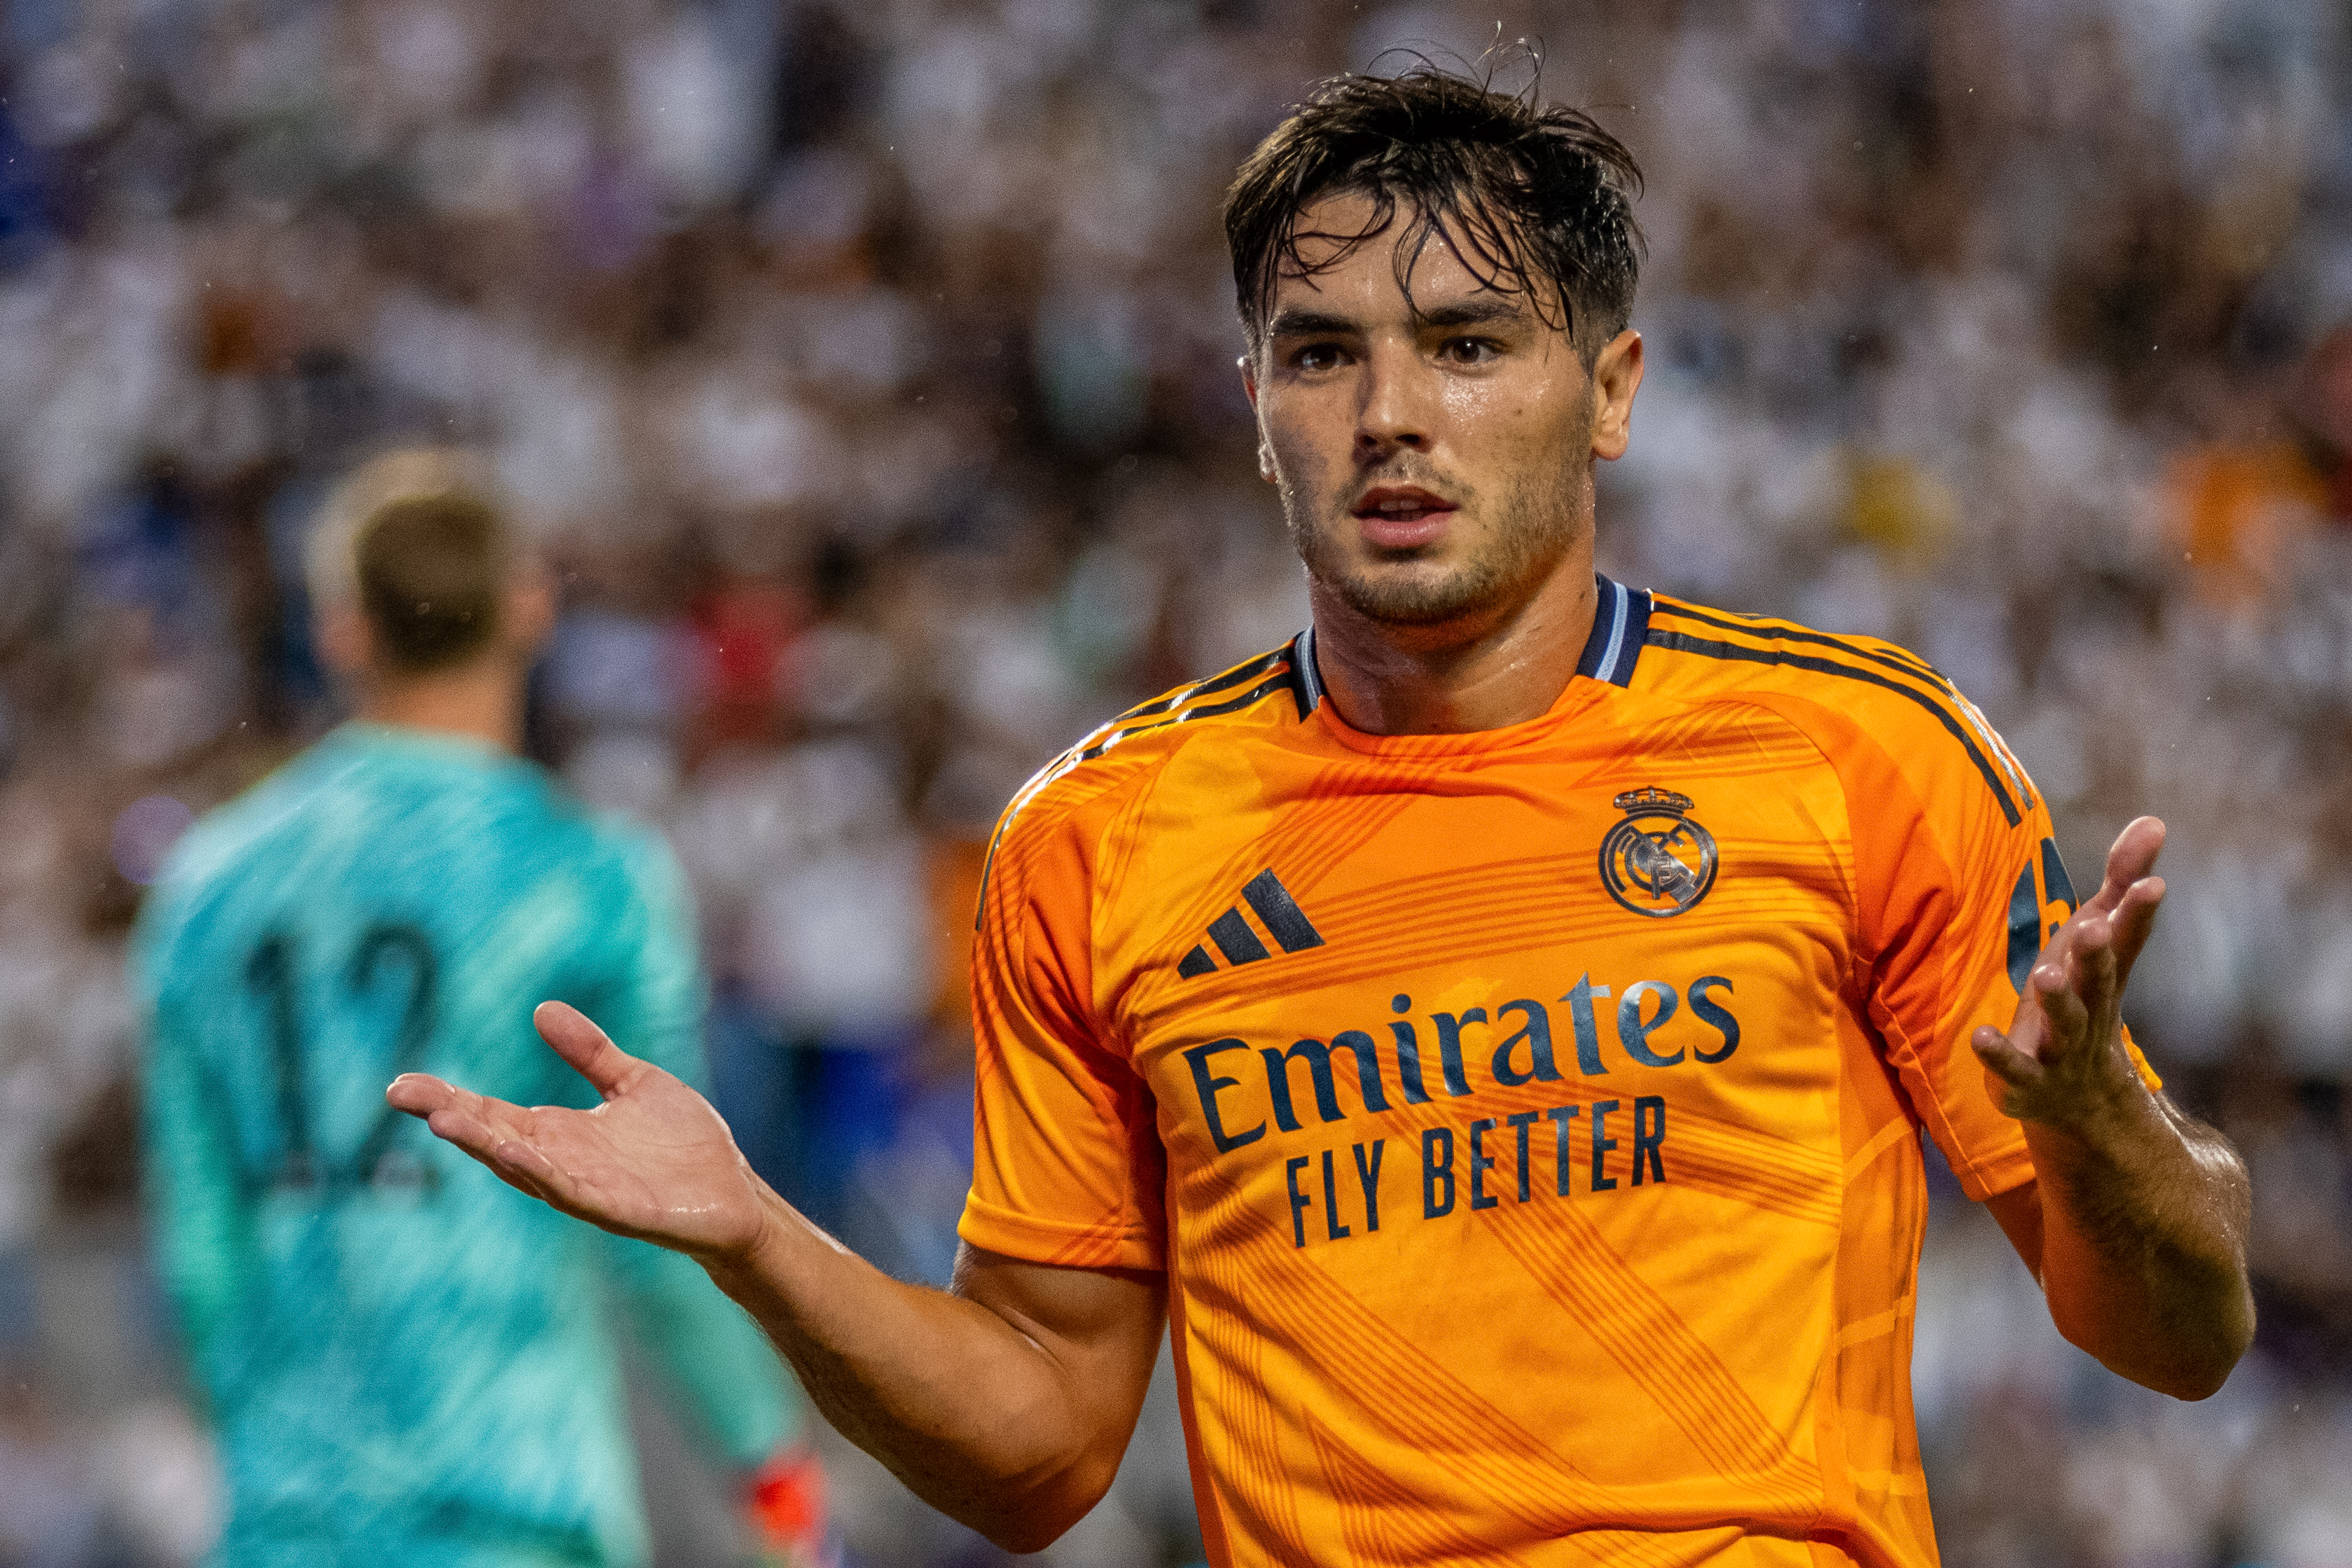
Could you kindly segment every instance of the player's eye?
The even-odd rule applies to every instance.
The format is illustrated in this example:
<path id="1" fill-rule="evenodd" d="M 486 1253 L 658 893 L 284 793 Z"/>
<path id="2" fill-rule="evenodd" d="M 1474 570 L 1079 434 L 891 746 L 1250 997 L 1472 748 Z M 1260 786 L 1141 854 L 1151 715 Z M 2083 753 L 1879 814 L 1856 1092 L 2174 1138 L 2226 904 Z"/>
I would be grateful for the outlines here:
<path id="1" fill-rule="evenodd" d="M 1440 347 L 1440 357 L 1450 364 L 1469 365 L 1489 363 L 1500 355 L 1500 345 L 1491 340 L 1473 337 L 1456 337 L 1446 340 Z"/>
<path id="2" fill-rule="evenodd" d="M 1325 342 L 1307 344 L 1294 350 L 1289 357 L 1290 367 L 1299 371 L 1317 371 L 1333 369 L 1341 362 L 1342 351 L 1338 344 Z"/>

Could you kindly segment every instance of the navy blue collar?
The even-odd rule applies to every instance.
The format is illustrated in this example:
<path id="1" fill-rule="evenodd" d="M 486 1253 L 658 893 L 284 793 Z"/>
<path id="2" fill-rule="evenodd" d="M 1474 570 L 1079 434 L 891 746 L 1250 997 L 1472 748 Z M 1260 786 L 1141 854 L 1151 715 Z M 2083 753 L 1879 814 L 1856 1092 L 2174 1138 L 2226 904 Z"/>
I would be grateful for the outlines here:
<path id="1" fill-rule="evenodd" d="M 1575 674 L 1623 687 L 1629 685 L 1644 642 L 1653 601 L 1648 591 L 1633 591 L 1596 572 L 1599 597 L 1593 623 L 1577 666 Z"/>
<path id="2" fill-rule="evenodd" d="M 1293 674 L 1293 690 L 1301 719 L 1306 719 L 1324 700 L 1324 688 L 1317 664 L 1315 630 L 1312 623 L 1294 638 L 1289 653 Z"/>
<path id="3" fill-rule="evenodd" d="M 1645 639 L 1653 601 L 1648 591 L 1633 591 L 1596 572 L 1599 597 L 1594 621 L 1574 674 L 1624 687 L 1629 685 Z M 1316 661 L 1314 628 L 1310 625 L 1294 639 L 1289 653 L 1293 672 L 1293 689 L 1302 719 L 1321 705 L 1325 693 Z"/>

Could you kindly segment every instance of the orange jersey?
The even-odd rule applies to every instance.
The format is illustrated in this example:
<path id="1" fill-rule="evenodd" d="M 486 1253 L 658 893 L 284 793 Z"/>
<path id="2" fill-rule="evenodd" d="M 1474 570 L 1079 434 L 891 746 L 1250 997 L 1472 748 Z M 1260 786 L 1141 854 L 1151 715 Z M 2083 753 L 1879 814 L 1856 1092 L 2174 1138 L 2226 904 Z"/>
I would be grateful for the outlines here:
<path id="1" fill-rule="evenodd" d="M 1916 1268 L 1926 1213 L 1922 1126 L 1978 1199 L 2033 1177 L 2021 1128 L 1998 1110 L 1966 1040 L 1977 1024 L 2008 1026 L 2034 953 L 2074 904 L 2042 802 L 1992 729 L 1944 677 L 1900 648 L 1635 594 L 1606 580 L 1580 670 L 1541 718 L 1474 735 L 1378 737 L 1351 730 L 1320 697 L 1310 637 L 1122 716 L 1045 770 L 1005 812 L 984 886 L 973 976 L 979 1041 L 975 1176 L 961 1233 L 972 1245 L 1045 1264 L 1165 1270 L 1197 1501 L 1217 1564 L 1933 1563 L 1936 1558 L 1908 1392 Z"/>

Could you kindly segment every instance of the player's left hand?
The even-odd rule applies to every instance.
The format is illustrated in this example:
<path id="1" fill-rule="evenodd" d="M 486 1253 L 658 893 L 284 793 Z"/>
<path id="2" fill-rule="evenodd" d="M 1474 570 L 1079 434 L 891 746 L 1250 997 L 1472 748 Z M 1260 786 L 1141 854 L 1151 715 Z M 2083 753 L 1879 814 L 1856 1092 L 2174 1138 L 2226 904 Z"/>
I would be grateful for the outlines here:
<path id="1" fill-rule="evenodd" d="M 2148 1098 L 2122 1043 L 2120 1001 L 2130 971 L 2147 938 L 2166 888 L 2162 879 L 2150 874 L 2166 837 L 2164 823 L 2153 817 L 2140 817 L 2126 826 L 2108 853 L 2103 884 L 2059 929 L 2033 964 L 2010 1030 L 1979 1027 L 1970 1043 L 1995 1083 L 2004 1112 L 2018 1118 L 2084 1131 L 2111 1117 L 2144 1113 Z"/>
<path id="2" fill-rule="evenodd" d="M 743 1518 L 757 1545 L 760 1568 L 838 1568 L 839 1554 L 834 1546 L 829 1528 L 824 1470 L 812 1447 L 800 1442 L 772 1456 L 748 1479 L 744 1490 Z"/>

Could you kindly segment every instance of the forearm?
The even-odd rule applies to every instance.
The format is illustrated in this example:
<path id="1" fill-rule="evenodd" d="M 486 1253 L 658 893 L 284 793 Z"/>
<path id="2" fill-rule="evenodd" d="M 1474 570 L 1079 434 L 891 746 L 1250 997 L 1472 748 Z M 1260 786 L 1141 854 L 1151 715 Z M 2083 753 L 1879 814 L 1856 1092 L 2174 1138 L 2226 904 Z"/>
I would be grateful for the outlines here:
<path id="1" fill-rule="evenodd" d="M 583 1014 L 551 1001 L 533 1014 L 543 1037 L 599 1091 L 595 1111 L 511 1105 L 417 1073 L 395 1079 L 386 1097 L 519 1189 L 617 1235 L 650 1240 L 696 1259 L 722 1291 L 750 1312 L 832 1423 L 935 1505 L 1015 1551 L 1041 1549 L 1092 1506 L 1112 1479 L 1140 1406 L 1164 1323 L 1164 1287 L 1157 1272 L 1039 1264 L 966 1248 L 959 1262 L 956 1291 L 948 1294 L 896 1282 L 825 1237 L 759 1180 L 710 1105 L 671 1073 L 624 1053 Z"/>
<path id="2" fill-rule="evenodd" d="M 2053 1320 L 2065 1336 L 2121 1375 L 2182 1398 L 2202 1398 L 2219 1388 L 2252 1338 L 2253 1311 L 2244 1263 L 2251 1195 L 2243 1166 L 2221 1136 L 2181 1117 L 2144 1089 L 2095 1120 L 2073 1126 L 2030 1121 L 2024 1125 L 2037 1167 L 2042 1228 L 2040 1270 Z"/>
<path id="3" fill-rule="evenodd" d="M 794 1370 L 810 1398 L 837 1430 L 879 1460 L 925 1500 L 1011 1550 L 1029 1552 L 1048 1544 L 1095 1503 L 1115 1473 L 1124 1432 L 1105 1447 L 1065 1367 L 1041 1341 L 977 1301 L 893 1280 L 833 1240 L 773 1194 L 766 1194 L 769 1222 L 759 1244 L 742 1257 L 702 1260 L 714 1281 L 753 1316 Z"/>
<path id="4" fill-rule="evenodd" d="M 667 1390 L 678 1397 L 680 1413 L 718 1458 L 748 1470 L 764 1462 L 781 1448 L 804 1436 L 805 1405 L 767 1339 L 737 1306 L 719 1293 L 691 1259 L 646 1242 L 600 1237 L 607 1250 L 610 1273 L 625 1306 L 631 1330 L 664 1372 Z"/>

